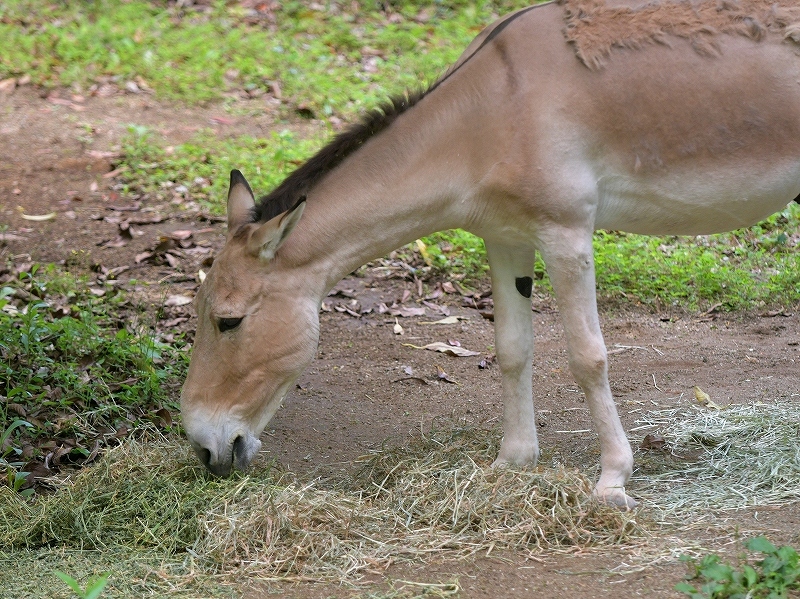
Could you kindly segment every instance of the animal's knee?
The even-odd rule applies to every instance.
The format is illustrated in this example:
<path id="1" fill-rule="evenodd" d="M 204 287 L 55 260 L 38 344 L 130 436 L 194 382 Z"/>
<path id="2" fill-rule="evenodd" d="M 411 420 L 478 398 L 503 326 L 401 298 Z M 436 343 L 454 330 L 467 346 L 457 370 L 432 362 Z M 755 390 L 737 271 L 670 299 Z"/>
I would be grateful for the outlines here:
<path id="1" fill-rule="evenodd" d="M 501 370 L 505 373 L 521 373 L 532 363 L 533 355 L 532 344 L 528 344 L 518 343 L 511 346 L 506 345 L 502 347 L 498 345 L 496 354 Z"/>
<path id="2" fill-rule="evenodd" d="M 579 382 L 586 380 L 593 380 L 599 377 L 607 375 L 607 354 L 605 346 L 601 344 L 594 344 L 570 353 L 570 367 L 574 375 Z"/>

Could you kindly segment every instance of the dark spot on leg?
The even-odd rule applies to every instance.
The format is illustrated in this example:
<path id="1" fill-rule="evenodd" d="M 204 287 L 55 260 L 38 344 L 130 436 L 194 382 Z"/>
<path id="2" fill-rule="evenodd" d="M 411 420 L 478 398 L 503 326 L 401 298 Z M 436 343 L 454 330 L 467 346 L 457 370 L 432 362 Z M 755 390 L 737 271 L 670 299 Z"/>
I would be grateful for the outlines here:
<path id="1" fill-rule="evenodd" d="M 515 279 L 516 288 L 522 296 L 527 298 L 531 298 L 533 282 L 531 277 L 519 277 Z"/>

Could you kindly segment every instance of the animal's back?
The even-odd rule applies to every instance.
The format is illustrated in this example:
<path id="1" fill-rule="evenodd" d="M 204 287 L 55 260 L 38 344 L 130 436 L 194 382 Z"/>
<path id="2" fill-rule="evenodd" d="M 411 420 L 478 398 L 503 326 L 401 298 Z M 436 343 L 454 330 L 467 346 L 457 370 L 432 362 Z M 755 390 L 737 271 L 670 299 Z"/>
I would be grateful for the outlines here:
<path id="1" fill-rule="evenodd" d="M 800 192 L 800 49 L 785 27 L 764 27 L 763 36 L 746 36 L 733 29 L 730 33 L 711 32 L 713 52 L 702 52 L 690 37 L 666 35 L 662 42 L 610 50 L 601 68 L 587 66 L 564 31 L 568 14 L 562 5 L 553 3 L 523 13 L 493 40 L 500 48 L 483 47 L 479 52 L 494 53 L 494 73 L 481 75 L 493 81 L 494 105 L 489 107 L 499 128 L 514 132 L 494 144 L 504 161 L 517 164 L 503 172 L 521 173 L 519 184 L 507 183 L 509 189 L 538 189 L 542 195 L 531 200 L 539 208 L 560 192 L 564 198 L 595 194 L 598 227 L 646 233 L 696 234 L 727 230 L 753 223 L 782 208 Z"/>

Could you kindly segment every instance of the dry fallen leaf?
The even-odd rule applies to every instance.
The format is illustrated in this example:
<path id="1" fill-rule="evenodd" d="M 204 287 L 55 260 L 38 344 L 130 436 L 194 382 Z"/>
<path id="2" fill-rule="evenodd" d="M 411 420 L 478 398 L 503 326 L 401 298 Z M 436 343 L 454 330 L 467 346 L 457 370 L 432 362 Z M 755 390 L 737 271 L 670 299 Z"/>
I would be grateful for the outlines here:
<path id="1" fill-rule="evenodd" d="M 113 178 L 124 172 L 129 169 L 127 165 L 123 165 L 119 167 L 102 175 L 102 178 L 107 179 Z"/>
<path id="2" fill-rule="evenodd" d="M 56 218 L 56 212 L 51 212 L 51 213 L 39 215 L 30 215 L 23 213 L 21 215 L 22 218 L 26 220 L 39 222 L 51 220 Z"/>
<path id="3" fill-rule="evenodd" d="M 389 314 L 393 316 L 406 317 L 425 316 L 426 312 L 424 307 L 417 308 L 411 307 L 404 307 L 394 308 L 394 307 L 389 310 Z"/>
<path id="4" fill-rule="evenodd" d="M 645 436 L 640 445 L 640 449 L 649 450 L 651 449 L 656 450 L 662 450 L 666 443 L 666 440 L 662 436 L 653 434 L 649 434 Z"/>
<path id="5" fill-rule="evenodd" d="M 460 321 L 469 319 L 467 317 L 459 316 L 448 316 L 436 321 L 430 321 L 422 322 L 419 324 L 432 325 L 445 325 L 456 324 Z"/>
<path id="6" fill-rule="evenodd" d="M 162 407 L 154 412 L 151 417 L 156 424 L 163 428 L 168 428 L 172 426 L 172 420 L 171 413 L 166 409 Z"/>
<path id="7" fill-rule="evenodd" d="M 0 80 L 0 93 L 8 94 L 14 91 L 17 85 L 17 82 L 15 78 L 7 78 L 9 79 Z"/>
<path id="8" fill-rule="evenodd" d="M 193 234 L 193 230 L 174 230 L 168 236 L 174 239 L 180 241 L 189 239 Z"/>
<path id="9" fill-rule="evenodd" d="M 418 238 L 415 243 L 426 265 L 430 267 L 433 263 L 430 255 L 427 250 L 427 246 Z"/>
<path id="10" fill-rule="evenodd" d="M 193 300 L 189 297 L 181 295 L 170 295 L 164 303 L 165 306 L 172 307 L 176 307 L 185 305 L 190 304 Z"/>
<path id="11" fill-rule="evenodd" d="M 416 349 L 424 349 L 432 351 L 435 351 L 458 357 L 467 357 L 480 355 L 480 352 L 475 352 L 462 347 L 457 347 L 451 346 L 443 342 L 435 342 L 422 346 L 418 346 L 411 344 L 404 344 L 402 345 Z"/>
<path id="12" fill-rule="evenodd" d="M 478 365 L 478 368 L 482 370 L 489 368 L 494 362 L 494 356 L 487 356 L 480 361 Z"/>
<path id="13" fill-rule="evenodd" d="M 438 379 L 449 383 L 459 385 L 456 381 L 451 379 L 447 373 L 437 364 L 437 375 Z"/>
<path id="14" fill-rule="evenodd" d="M 719 410 L 722 408 L 711 400 L 710 396 L 700 388 L 696 385 L 693 389 L 695 397 L 699 404 L 704 407 L 711 409 Z"/>
<path id="15" fill-rule="evenodd" d="M 26 238 L 22 236 L 10 233 L 0 233 L 0 242 L 13 241 L 24 241 Z"/>
<path id="16" fill-rule="evenodd" d="M 442 284 L 442 288 L 445 293 L 450 294 L 454 294 L 457 292 L 455 287 L 453 283 L 448 281 Z"/>
<path id="17" fill-rule="evenodd" d="M 155 256 L 155 253 L 150 251 L 146 251 L 135 255 L 134 260 L 135 263 L 138 264 Z"/>

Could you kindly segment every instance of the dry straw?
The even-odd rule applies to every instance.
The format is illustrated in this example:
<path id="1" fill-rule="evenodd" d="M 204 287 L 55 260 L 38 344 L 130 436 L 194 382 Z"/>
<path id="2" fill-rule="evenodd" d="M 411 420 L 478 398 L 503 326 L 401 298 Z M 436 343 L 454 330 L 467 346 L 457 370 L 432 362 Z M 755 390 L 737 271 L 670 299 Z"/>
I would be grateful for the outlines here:
<path id="1" fill-rule="evenodd" d="M 458 558 L 505 548 L 527 551 L 624 543 L 643 532 L 632 516 L 599 504 L 591 498 L 591 483 L 579 473 L 562 469 L 537 471 L 495 470 L 486 467 L 495 449 L 487 450 L 487 433 L 473 428 L 434 433 L 407 448 L 379 451 L 365 457 L 362 472 L 330 489 L 311 484 L 290 483 L 274 495 L 269 489 L 250 494 L 242 501 L 209 510 L 204 521 L 205 532 L 194 549 L 224 569 L 242 567 L 270 577 L 316 577 L 325 574 L 344 579 L 360 572 L 379 570 L 397 559 L 420 559 L 439 553 Z"/>
<path id="2" fill-rule="evenodd" d="M 749 506 L 780 505 L 800 500 L 800 403 L 782 403 L 738 405 L 719 410 L 703 408 L 682 408 L 649 412 L 637 423 L 639 431 L 663 436 L 666 444 L 656 467 L 636 473 L 632 488 L 634 493 L 672 518 L 684 518 L 704 511 L 740 509 Z M 641 461 L 653 457 L 651 451 Z"/>
<path id="3" fill-rule="evenodd" d="M 53 568 L 114 569 L 120 596 L 157 595 L 169 587 L 169 596 L 211 597 L 211 586 L 242 574 L 266 580 L 309 580 L 356 581 L 362 573 L 381 572 L 393 562 L 404 560 L 423 561 L 431 556 L 465 557 L 509 549 L 522 556 L 540 552 L 626 545 L 634 552 L 646 550 L 647 532 L 641 524 L 642 513 L 623 513 L 592 501 L 590 480 L 570 469 L 496 470 L 488 467 L 498 450 L 499 432 L 450 424 L 400 448 L 377 450 L 362 458 L 358 473 L 336 480 L 302 481 L 269 465 L 225 481 L 209 478 L 185 449 L 162 437 L 130 442 L 110 452 L 95 465 L 53 483 L 55 492 L 38 496 L 33 502 L 0 485 L 0 564 L 27 564 L 25 574 L 7 584 L 0 579 L 0 596 L 50 597 Z M 711 512 L 753 505 L 775 505 L 800 499 L 800 405 L 775 403 L 735 406 L 719 411 L 697 408 L 650 412 L 634 427 L 640 433 L 660 434 L 665 440 L 665 450 L 640 452 L 632 492 L 645 506 L 644 514 L 660 514 L 673 526 L 692 524 Z M 16 592 L 23 577 L 29 580 L 25 593 Z M 441 596 L 457 592 L 457 587 L 444 585 Z M 90 566 L 100 555 L 105 566 Z M 407 596 L 407 589 L 390 596 Z"/>
<path id="4" fill-rule="evenodd" d="M 4 489 L 0 491 L 0 547 L 36 549 L 47 544 L 85 549 L 127 548 L 169 555 L 207 573 L 223 574 L 242 573 L 273 580 L 357 579 L 361 573 L 380 571 L 396 560 L 421 560 L 433 555 L 460 557 L 506 549 L 530 552 L 622 544 L 645 534 L 633 516 L 599 504 L 591 498 L 591 483 L 579 473 L 565 469 L 528 471 L 488 469 L 496 450 L 496 436 L 472 427 L 432 433 L 405 448 L 377 451 L 365 457 L 359 474 L 339 481 L 302 482 L 270 468 L 224 481 L 209 479 L 186 453 L 167 443 L 132 443 L 111 452 L 99 465 L 84 470 L 59 485 L 59 491 L 32 504 Z"/>

